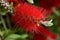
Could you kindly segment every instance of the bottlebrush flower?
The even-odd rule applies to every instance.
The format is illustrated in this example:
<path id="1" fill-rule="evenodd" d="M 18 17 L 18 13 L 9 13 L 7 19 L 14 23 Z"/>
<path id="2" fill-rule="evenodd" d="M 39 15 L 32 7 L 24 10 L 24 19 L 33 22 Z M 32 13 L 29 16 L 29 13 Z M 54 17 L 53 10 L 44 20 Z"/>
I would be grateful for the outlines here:
<path id="1" fill-rule="evenodd" d="M 12 15 L 12 18 L 15 23 L 23 28 L 28 32 L 28 31 L 33 32 L 31 31 L 35 32 L 33 31 L 37 32 L 38 28 L 37 24 L 39 23 L 37 22 L 46 18 L 46 12 L 47 14 L 46 10 L 44 11 L 43 12 L 42 8 L 39 8 L 32 5 L 30 5 L 26 3 L 21 3 L 23 4 L 20 4 L 14 7 L 14 12 L 15 12 L 13 17 Z"/>
<path id="2" fill-rule="evenodd" d="M 17 5 L 14 7 L 14 15 L 11 16 L 13 17 L 11 17 L 13 21 L 15 24 L 16 25 L 20 25 L 18 26 L 22 28 L 27 32 L 36 33 L 40 34 L 40 33 L 47 37 L 52 38 L 53 38 L 53 34 L 52 34 L 48 31 L 41 25 L 37 25 L 40 24 L 41 24 L 40 21 L 45 19 L 47 16 L 46 17 L 47 11 L 41 8 L 36 7 L 33 5 L 32 5 L 25 3 L 21 3 Z"/>
<path id="3" fill-rule="evenodd" d="M 40 21 L 46 18 L 46 11 L 42 11 L 42 9 L 34 6 L 32 5 L 26 4 L 28 3 L 25 3 L 21 4 L 17 5 L 19 6 L 15 6 L 14 12 L 15 10 L 14 16 L 13 14 L 12 19 L 16 25 L 18 25 L 22 28 L 27 32 L 33 33 L 37 33 L 40 34 L 40 33 L 47 37 L 52 38 L 54 38 L 54 35 L 48 31 L 41 25 L 39 25 L 41 26 L 37 25 L 39 21 Z"/>
<path id="4" fill-rule="evenodd" d="M 41 6 L 49 10 L 53 7 L 60 7 L 60 0 L 38 0 L 38 2 L 40 5 Z"/>

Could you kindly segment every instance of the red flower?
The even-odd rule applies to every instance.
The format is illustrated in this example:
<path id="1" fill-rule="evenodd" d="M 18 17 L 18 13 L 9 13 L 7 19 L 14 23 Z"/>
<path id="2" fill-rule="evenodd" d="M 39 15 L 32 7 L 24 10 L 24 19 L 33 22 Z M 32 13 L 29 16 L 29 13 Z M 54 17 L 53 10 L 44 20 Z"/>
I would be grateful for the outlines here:
<path id="1" fill-rule="evenodd" d="M 51 33 L 42 26 L 43 25 L 39 26 L 37 25 L 37 21 L 40 21 L 46 18 L 46 10 L 45 12 L 41 10 L 43 9 L 36 7 L 32 5 L 30 5 L 26 3 L 21 3 L 23 4 L 19 4 L 17 7 L 16 5 L 14 10 L 15 10 L 14 16 L 13 14 L 12 19 L 16 25 L 18 25 L 22 28 L 27 32 L 34 33 L 36 33 L 44 35 L 43 37 L 45 40 L 44 36 L 47 37 L 54 39 L 56 39 L 56 35 L 55 37 L 54 34 Z M 37 37 L 37 36 L 36 35 L 36 37 Z M 41 36 L 40 35 L 40 37 L 41 37 Z"/>
<path id="2" fill-rule="evenodd" d="M 28 31 L 31 32 L 33 31 L 38 32 L 37 29 L 38 31 L 37 21 L 38 21 L 42 20 L 46 18 L 46 11 L 43 12 L 42 8 L 39 8 L 32 5 L 30 5 L 26 3 L 23 3 L 21 4 L 17 6 L 16 5 L 14 10 L 15 10 L 14 16 L 12 16 L 12 18 L 15 23 L 23 28 L 28 32 Z M 35 21 L 36 21 L 36 22 L 35 23 Z"/>
<path id="3" fill-rule="evenodd" d="M 41 6 L 44 8 L 48 9 L 49 10 L 53 7 L 60 7 L 60 0 L 38 0 L 38 2 L 40 5 Z"/>
<path id="4" fill-rule="evenodd" d="M 11 17 L 13 21 L 15 24 L 16 25 L 20 25 L 18 26 L 22 28 L 27 32 L 34 33 L 38 33 L 38 35 L 41 34 L 44 36 L 35 36 L 38 37 L 39 37 L 42 39 L 40 40 L 44 40 L 41 38 L 42 37 L 45 39 L 45 36 L 47 38 L 48 37 L 54 39 L 56 39 L 56 36 L 50 32 L 48 31 L 41 25 L 38 26 L 37 24 L 41 24 L 39 22 L 47 17 L 46 14 L 47 14 L 46 10 L 44 10 L 41 8 L 36 7 L 36 6 L 25 3 L 22 3 L 18 4 L 18 5 L 14 7 L 14 15 Z M 37 38 L 36 40 L 38 40 Z"/>

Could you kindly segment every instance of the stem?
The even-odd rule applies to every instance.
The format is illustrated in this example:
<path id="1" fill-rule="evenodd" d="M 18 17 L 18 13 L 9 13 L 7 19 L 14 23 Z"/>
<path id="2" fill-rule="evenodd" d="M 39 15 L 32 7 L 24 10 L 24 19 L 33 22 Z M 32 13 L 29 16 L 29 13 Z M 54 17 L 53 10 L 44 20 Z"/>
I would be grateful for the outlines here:
<path id="1" fill-rule="evenodd" d="M 4 29 L 7 30 L 7 28 L 6 24 L 2 15 L 0 15 L 0 16 Z"/>
<path id="2" fill-rule="evenodd" d="M 11 28 L 12 27 L 10 22 L 9 17 L 10 16 L 6 15 L 7 23 L 9 28 Z"/>

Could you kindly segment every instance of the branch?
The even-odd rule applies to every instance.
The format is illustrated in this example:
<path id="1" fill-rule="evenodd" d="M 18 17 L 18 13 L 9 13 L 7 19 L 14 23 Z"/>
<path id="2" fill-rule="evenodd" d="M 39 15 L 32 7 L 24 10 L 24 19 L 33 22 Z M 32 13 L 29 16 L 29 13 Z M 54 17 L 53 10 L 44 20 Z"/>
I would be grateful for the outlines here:
<path id="1" fill-rule="evenodd" d="M 7 30 L 7 28 L 6 24 L 2 15 L 0 15 L 0 16 L 4 29 Z"/>

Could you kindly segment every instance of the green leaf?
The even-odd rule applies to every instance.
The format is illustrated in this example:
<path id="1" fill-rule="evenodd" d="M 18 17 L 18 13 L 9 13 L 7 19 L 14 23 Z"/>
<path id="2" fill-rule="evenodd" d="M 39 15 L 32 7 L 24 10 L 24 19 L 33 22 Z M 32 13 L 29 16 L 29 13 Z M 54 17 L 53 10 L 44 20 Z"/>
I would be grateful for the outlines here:
<path id="1" fill-rule="evenodd" d="M 24 35 L 12 34 L 10 35 L 4 39 L 7 40 L 13 40 L 20 39 L 24 39 L 28 36 L 26 34 Z"/>
<path id="2" fill-rule="evenodd" d="M 3 32 L 1 31 L 0 30 L 0 35 L 3 36 Z"/>
<path id="3" fill-rule="evenodd" d="M 1 12 L 0 11 L 1 15 L 6 15 L 8 11 L 3 11 L 5 12 Z"/>
<path id="4" fill-rule="evenodd" d="M 5 38 L 10 35 L 14 33 L 10 30 L 6 30 L 5 32 L 4 30 L 4 35 L 3 35 Z"/>
<path id="5" fill-rule="evenodd" d="M 29 36 L 26 34 L 24 34 L 20 36 L 22 37 L 20 38 L 24 39 Z"/>

